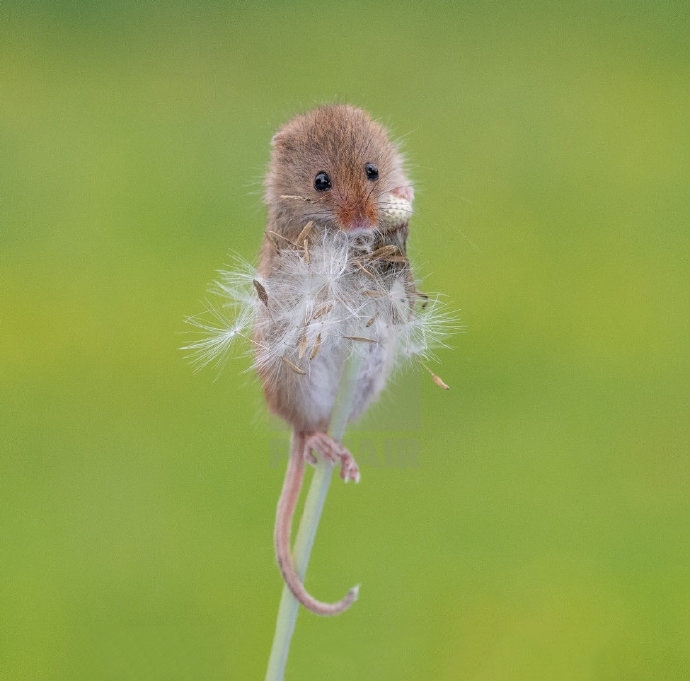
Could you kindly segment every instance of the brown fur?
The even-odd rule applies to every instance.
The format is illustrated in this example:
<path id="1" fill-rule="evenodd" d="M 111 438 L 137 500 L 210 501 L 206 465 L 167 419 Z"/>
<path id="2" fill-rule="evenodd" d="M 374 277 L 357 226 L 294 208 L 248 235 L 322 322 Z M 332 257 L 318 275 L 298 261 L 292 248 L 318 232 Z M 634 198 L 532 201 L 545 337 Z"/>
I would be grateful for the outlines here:
<path id="1" fill-rule="evenodd" d="M 268 210 L 267 228 L 294 242 L 309 219 L 322 228 L 349 229 L 358 222 L 376 224 L 379 211 L 378 199 L 394 189 L 405 188 L 412 195 L 410 184 L 404 172 L 402 158 L 388 137 L 386 129 L 362 110 L 349 105 L 327 105 L 290 119 L 273 137 L 271 160 L 265 183 L 265 202 Z M 328 173 L 333 187 L 327 192 L 319 192 L 313 186 L 315 175 L 322 170 Z M 261 268 L 270 269 L 274 244 L 267 237 L 262 248 Z M 379 180 L 374 184 L 365 177 L 364 165 L 371 162 L 379 169 Z"/>

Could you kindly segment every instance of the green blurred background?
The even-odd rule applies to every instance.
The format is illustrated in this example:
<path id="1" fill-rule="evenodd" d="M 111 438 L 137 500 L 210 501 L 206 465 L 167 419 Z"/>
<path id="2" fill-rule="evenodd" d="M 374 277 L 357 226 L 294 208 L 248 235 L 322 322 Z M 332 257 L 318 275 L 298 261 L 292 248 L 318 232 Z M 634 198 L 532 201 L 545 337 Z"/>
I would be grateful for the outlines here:
<path id="1" fill-rule="evenodd" d="M 266 415 L 258 387 L 241 359 L 231 360 L 216 382 L 213 370 L 194 375 L 177 348 L 185 342 L 183 317 L 200 311 L 207 284 L 233 251 L 254 259 L 263 226 L 261 182 L 273 130 L 297 111 L 334 99 L 363 105 L 402 138 L 418 193 L 410 248 L 427 290 L 443 291 L 466 327 L 439 356 L 439 373 L 453 389 L 443 393 L 420 371 L 404 372 L 348 439 L 364 470 L 360 486 L 332 485 L 307 582 L 317 596 L 333 600 L 361 581 L 361 599 L 346 616 L 325 620 L 301 613 L 289 663 L 287 679 L 585 680 L 690 678 L 689 252 L 690 240 L 690 16 L 688 3 L 161 3 L 3 2 L 0 11 L 0 673 L 2 679 L 262 679 L 281 587 L 272 552 L 272 524 L 283 473 L 287 433 Z"/>

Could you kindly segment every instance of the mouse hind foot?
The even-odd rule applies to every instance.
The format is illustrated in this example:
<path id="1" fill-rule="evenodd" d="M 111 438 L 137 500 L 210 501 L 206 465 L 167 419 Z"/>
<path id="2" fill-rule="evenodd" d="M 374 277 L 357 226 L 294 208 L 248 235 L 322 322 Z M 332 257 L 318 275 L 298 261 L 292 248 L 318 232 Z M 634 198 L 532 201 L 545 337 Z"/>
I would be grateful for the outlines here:
<path id="1" fill-rule="evenodd" d="M 360 479 L 360 474 L 358 466 L 354 458 L 347 448 L 343 445 L 324 432 L 319 431 L 306 434 L 305 445 L 305 456 L 306 460 L 313 464 L 315 460 L 312 450 L 317 452 L 326 460 L 336 466 L 339 462 L 341 467 L 340 476 L 346 483 L 351 479 L 358 483 Z"/>

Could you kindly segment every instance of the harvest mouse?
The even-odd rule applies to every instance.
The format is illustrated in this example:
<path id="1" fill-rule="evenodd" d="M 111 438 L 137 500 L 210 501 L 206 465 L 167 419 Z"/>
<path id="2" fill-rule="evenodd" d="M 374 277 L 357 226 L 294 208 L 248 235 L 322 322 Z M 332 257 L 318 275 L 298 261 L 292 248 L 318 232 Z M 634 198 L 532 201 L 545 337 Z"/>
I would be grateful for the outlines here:
<path id="1" fill-rule="evenodd" d="M 278 564 L 288 588 L 303 605 L 317 614 L 332 615 L 343 611 L 357 598 L 356 588 L 336 603 L 322 603 L 308 594 L 293 565 L 290 552 L 290 530 L 306 462 L 315 462 L 314 452 L 340 466 L 343 480 L 359 480 L 359 468 L 350 452 L 327 433 L 346 362 L 353 351 L 360 355 L 349 421 L 358 417 L 381 392 L 394 364 L 401 338 L 414 316 L 415 303 L 423 297 L 416 288 L 405 249 L 414 193 L 403 167 L 402 158 L 383 127 L 362 110 L 348 105 L 327 105 L 290 119 L 273 137 L 270 165 L 265 182 L 267 221 L 254 287 L 258 298 L 253 333 L 255 363 L 270 410 L 285 420 L 293 431 L 289 463 L 277 511 L 274 540 Z"/>

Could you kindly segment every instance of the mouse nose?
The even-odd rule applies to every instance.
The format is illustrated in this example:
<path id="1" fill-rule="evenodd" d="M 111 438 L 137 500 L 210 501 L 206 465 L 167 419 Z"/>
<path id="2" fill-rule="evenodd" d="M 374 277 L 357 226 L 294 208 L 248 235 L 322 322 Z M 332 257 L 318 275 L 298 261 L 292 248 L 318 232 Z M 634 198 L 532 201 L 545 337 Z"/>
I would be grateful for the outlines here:
<path id="1" fill-rule="evenodd" d="M 337 213 L 338 220 L 342 229 L 348 232 L 352 232 L 363 231 L 371 229 L 376 225 L 377 217 L 377 211 L 375 206 L 372 202 L 365 200 L 361 201 L 348 202 L 341 206 Z"/>
<path id="2" fill-rule="evenodd" d="M 345 227 L 346 231 L 354 232 L 363 231 L 370 229 L 374 226 L 374 223 L 370 220 L 364 217 L 352 219 Z"/>

